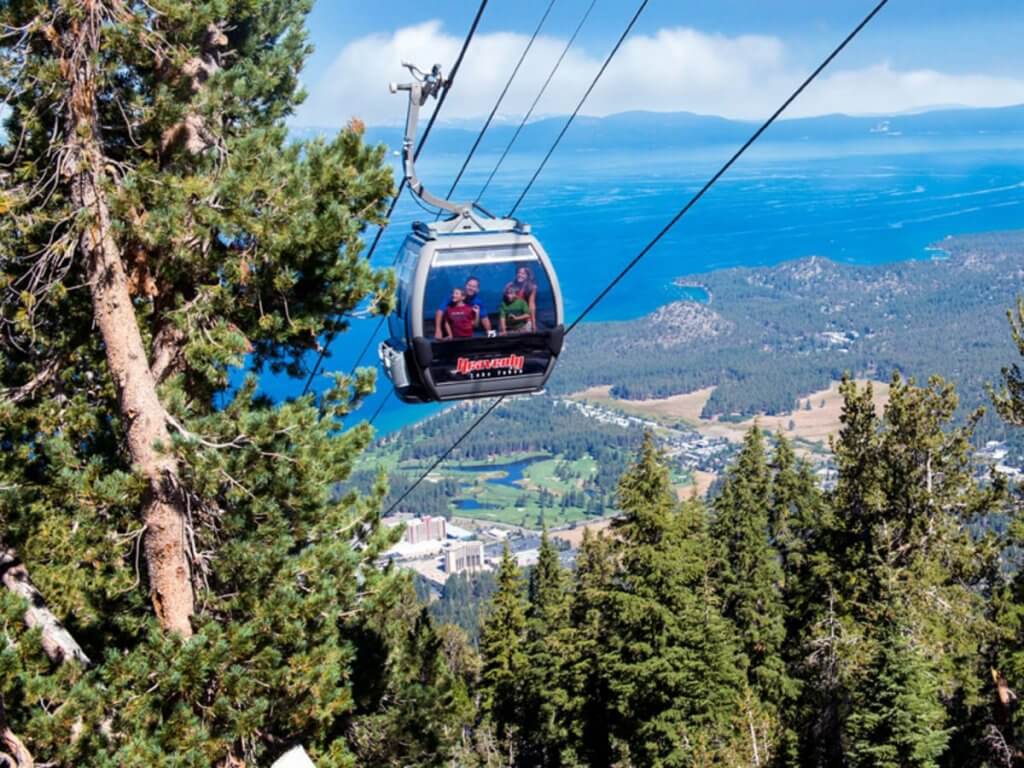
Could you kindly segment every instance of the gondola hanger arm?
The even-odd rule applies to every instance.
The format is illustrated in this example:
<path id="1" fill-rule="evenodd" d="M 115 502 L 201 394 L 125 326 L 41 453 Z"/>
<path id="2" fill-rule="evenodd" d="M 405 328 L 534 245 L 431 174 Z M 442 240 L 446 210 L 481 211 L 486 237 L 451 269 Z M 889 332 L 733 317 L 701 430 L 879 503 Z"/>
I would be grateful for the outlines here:
<path id="1" fill-rule="evenodd" d="M 403 84 L 389 83 L 389 91 L 393 94 L 403 90 L 409 92 L 409 101 L 402 154 L 405 178 L 411 191 L 427 205 L 447 211 L 459 216 L 470 216 L 473 206 L 472 202 L 454 203 L 446 199 L 435 196 L 426 189 L 416 174 L 414 152 L 420 110 L 430 98 L 437 98 L 441 90 L 448 82 L 444 80 L 440 64 L 435 64 L 428 74 L 409 62 L 401 62 L 413 77 L 412 82 Z"/>

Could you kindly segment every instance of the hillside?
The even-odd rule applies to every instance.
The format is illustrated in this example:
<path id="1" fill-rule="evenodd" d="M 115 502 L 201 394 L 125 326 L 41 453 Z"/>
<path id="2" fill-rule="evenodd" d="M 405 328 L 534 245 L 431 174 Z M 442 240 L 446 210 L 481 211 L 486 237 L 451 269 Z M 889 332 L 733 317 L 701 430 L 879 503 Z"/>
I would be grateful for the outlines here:
<path id="1" fill-rule="evenodd" d="M 827 388 L 845 372 L 885 381 L 896 371 L 923 380 L 936 373 L 956 381 L 962 395 L 962 411 L 986 403 L 986 387 L 1014 355 L 1004 315 L 1020 291 L 1024 274 L 1024 230 L 954 237 L 933 247 L 933 259 L 856 267 L 813 256 L 767 268 L 735 268 L 679 278 L 680 285 L 700 285 L 709 293 L 709 304 L 682 302 L 635 321 L 583 325 L 573 334 L 551 383 L 552 391 L 564 395 L 595 386 L 610 385 L 613 397 L 631 400 L 667 397 L 715 387 L 701 415 L 740 419 L 757 413 L 780 414 L 792 410 L 800 398 Z M 984 425 L 988 434 L 1001 430 L 994 421 Z"/>

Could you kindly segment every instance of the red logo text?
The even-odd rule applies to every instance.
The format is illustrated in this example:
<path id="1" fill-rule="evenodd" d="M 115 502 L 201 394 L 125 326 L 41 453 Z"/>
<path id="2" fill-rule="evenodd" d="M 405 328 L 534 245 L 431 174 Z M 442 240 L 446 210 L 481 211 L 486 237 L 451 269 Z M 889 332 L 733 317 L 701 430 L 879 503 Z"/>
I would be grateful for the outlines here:
<path id="1" fill-rule="evenodd" d="M 516 372 L 523 372 L 525 363 L 525 357 L 520 355 L 512 355 L 505 357 L 477 360 L 461 357 L 457 358 L 456 373 L 461 374 L 468 374 L 477 372 L 504 369 Z"/>

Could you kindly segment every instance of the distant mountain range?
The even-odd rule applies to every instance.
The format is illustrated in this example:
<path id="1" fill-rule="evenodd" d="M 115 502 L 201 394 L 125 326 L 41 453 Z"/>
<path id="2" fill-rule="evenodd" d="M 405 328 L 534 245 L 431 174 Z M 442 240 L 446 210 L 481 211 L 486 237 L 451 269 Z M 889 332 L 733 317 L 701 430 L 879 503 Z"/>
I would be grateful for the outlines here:
<path id="1" fill-rule="evenodd" d="M 1024 136 L 1024 105 L 1002 108 L 950 108 L 918 113 L 863 117 L 838 114 L 817 117 L 779 120 L 764 138 L 770 142 L 890 141 L 896 137 L 919 138 L 960 138 L 984 135 Z M 663 148 L 667 150 L 719 144 L 736 144 L 749 137 L 757 123 L 689 113 L 626 112 L 601 118 L 580 116 L 563 139 L 562 150 L 587 151 Z M 516 151 L 522 153 L 546 151 L 564 124 L 565 117 L 551 117 L 535 121 L 525 127 L 516 144 Z M 456 125 L 436 125 L 430 139 L 431 152 L 464 152 L 475 138 L 479 128 L 461 121 Z M 494 122 L 481 145 L 481 152 L 502 151 L 516 130 L 517 122 Z M 372 142 L 381 142 L 395 148 L 401 147 L 402 127 L 369 127 L 366 136 Z M 332 133 L 337 129 L 300 128 L 293 133 L 302 138 Z"/>

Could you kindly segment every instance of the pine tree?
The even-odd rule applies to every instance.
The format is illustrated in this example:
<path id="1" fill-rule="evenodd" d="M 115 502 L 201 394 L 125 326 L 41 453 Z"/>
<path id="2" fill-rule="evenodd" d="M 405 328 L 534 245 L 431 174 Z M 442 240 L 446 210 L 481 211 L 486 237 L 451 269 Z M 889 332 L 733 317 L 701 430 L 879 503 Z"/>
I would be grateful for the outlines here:
<path id="1" fill-rule="evenodd" d="M 1003 386 L 999 389 L 991 392 L 997 411 L 1006 422 L 1017 427 L 1024 427 L 1024 371 L 1019 363 L 1012 363 L 1002 369 Z M 1015 310 L 1009 310 L 1007 314 L 1012 338 L 1017 348 L 1020 357 L 1024 358 L 1024 298 L 1019 298 Z"/>
<path id="2" fill-rule="evenodd" d="M 543 530 L 537 565 L 530 571 L 526 632 L 526 663 L 522 712 L 524 752 L 521 759 L 524 765 L 558 766 L 567 740 L 566 712 L 568 695 L 563 680 L 564 674 L 563 665 L 569 641 L 567 576 L 560 565 L 558 552 L 545 530 Z"/>
<path id="3" fill-rule="evenodd" d="M 860 581 L 874 558 L 872 533 L 881 516 L 884 503 L 881 486 L 879 455 L 879 434 L 881 426 L 875 407 L 873 385 L 869 381 L 862 391 L 850 378 L 844 378 L 839 388 L 844 401 L 839 435 L 830 442 L 838 470 L 837 484 L 831 495 L 831 506 L 837 519 L 832 521 L 829 546 L 830 554 L 835 560 L 831 578 L 838 580 L 837 589 L 842 596 L 857 600 L 865 587 Z"/>
<path id="4" fill-rule="evenodd" d="M 929 713 L 942 705 L 937 692 L 969 709 L 982 705 L 980 659 L 993 630 L 985 615 L 984 597 L 996 575 L 992 537 L 972 535 L 970 525 L 999 506 L 999 488 L 978 488 L 972 473 L 970 439 L 976 417 L 960 427 L 949 427 L 959 404 L 953 387 L 935 378 L 925 388 L 893 377 L 889 403 L 881 420 L 875 415 L 869 392 L 844 381 L 845 407 L 841 435 L 833 445 L 840 471 L 825 534 L 828 570 L 821 575 L 830 592 L 828 633 L 814 632 L 812 644 L 828 638 L 830 663 L 810 665 L 827 672 L 828 681 L 808 679 L 805 688 L 812 700 L 814 689 L 831 689 L 831 705 L 819 708 L 805 727 L 805 754 L 827 754 L 835 743 L 848 743 L 854 730 L 871 730 L 871 696 L 871 678 L 880 674 L 876 664 L 909 665 L 907 669 L 887 669 L 886 676 L 916 680 L 925 673 L 913 665 L 925 662 L 935 684 L 923 685 L 911 696 L 933 698 L 920 706 Z M 893 629 L 921 658 L 894 652 L 893 638 L 878 634 L 896 615 L 900 618 Z M 806 711 L 816 712 L 810 700 Z"/>
<path id="5" fill-rule="evenodd" d="M 497 577 L 498 588 L 489 605 L 489 609 L 481 631 L 480 652 L 482 662 L 481 687 L 484 698 L 482 710 L 494 728 L 498 739 L 507 745 L 508 751 L 515 756 L 519 753 L 518 742 L 522 719 L 523 681 L 528 668 L 525 647 L 526 619 L 520 572 L 506 542 Z"/>
<path id="6" fill-rule="evenodd" d="M 416 654 L 397 641 L 387 643 L 396 659 L 369 650 L 407 589 L 407 579 L 372 565 L 393 537 L 377 524 L 383 487 L 366 497 L 332 492 L 372 437 L 366 425 L 339 431 L 339 422 L 373 386 L 370 372 L 337 378 L 324 396 L 275 405 L 259 394 L 260 374 L 269 370 L 301 378 L 305 358 L 325 332 L 344 331 L 349 313 L 366 302 L 384 312 L 391 302 L 391 277 L 362 260 L 362 231 L 377 222 L 393 186 L 382 148 L 366 147 L 357 122 L 330 140 L 290 142 L 284 121 L 302 98 L 297 76 L 309 49 L 303 24 L 309 0 L 30 1 L 0 4 L 0 102 L 7 104 L 0 170 L 0 541 L 22 564 L 55 615 L 62 618 L 92 664 L 65 663 L 55 670 L 35 634 L 20 630 L 26 605 L 5 592 L 0 608 L 7 618 L 0 685 L 5 721 L 40 762 L 55 765 L 126 766 L 266 764 L 290 744 L 303 744 L 320 766 L 351 764 L 361 746 L 350 739 L 365 719 L 384 715 L 394 700 L 366 693 L 390 688 Z M 230 388 L 231 370 L 245 363 L 251 372 L 244 384 Z M 439 670 L 425 669 L 423 679 L 446 685 Z"/>
<path id="7" fill-rule="evenodd" d="M 792 686 L 790 696 L 781 708 L 780 717 L 782 730 L 777 762 L 781 765 L 800 765 L 800 739 L 801 721 L 806 714 L 797 697 L 829 697 L 821 689 L 821 679 L 811 680 L 810 686 L 818 685 L 818 690 L 804 692 L 803 679 L 809 676 L 804 656 L 808 638 L 815 637 L 815 623 L 821 619 L 823 596 L 829 595 L 829 586 L 822 575 L 829 573 L 829 561 L 824 542 L 827 506 L 808 462 L 797 458 L 789 441 L 781 434 L 776 436 L 776 443 L 770 464 L 772 475 L 769 515 L 770 539 L 779 553 L 783 577 L 782 598 L 784 609 L 785 638 L 781 650 Z M 828 702 L 817 701 L 809 708 L 815 712 L 830 706 Z"/>
<path id="8" fill-rule="evenodd" d="M 570 605 L 570 632 L 563 665 L 567 701 L 565 719 L 568 725 L 567 743 L 562 753 L 562 763 L 568 765 L 611 766 L 618 757 L 618 748 L 611 730 L 613 704 L 609 671 L 615 656 L 608 641 L 611 633 L 609 600 L 615 577 L 615 564 L 611 541 L 602 534 L 593 535 L 590 529 L 584 529 L 584 535 L 576 559 L 575 582 Z"/>
<path id="9" fill-rule="evenodd" d="M 432 766 L 454 759 L 463 729 L 472 723 L 474 711 L 467 684 L 472 681 L 473 671 L 461 667 L 473 663 L 466 658 L 470 651 L 464 636 L 453 636 L 450 629 L 442 632 L 434 626 L 427 607 L 419 604 L 410 588 L 402 599 L 390 612 L 363 629 L 366 634 L 357 663 L 355 692 L 360 710 L 368 713 L 353 720 L 350 739 L 360 764 L 378 766 Z M 383 661 L 392 673 L 385 678 L 371 671 Z M 365 663 L 371 674 L 359 675 L 359 666 Z M 367 657 L 374 653 L 382 657 L 374 663 Z M 384 700 L 394 702 L 392 706 L 381 706 Z M 460 659 L 451 658 L 454 652 Z"/>
<path id="10" fill-rule="evenodd" d="M 697 748 L 709 756 L 730 749 L 735 736 L 732 721 L 738 710 L 743 687 L 729 627 L 718 611 L 717 598 L 710 586 L 711 543 L 707 531 L 705 509 L 696 501 L 677 506 L 665 462 L 648 433 L 636 463 L 621 477 L 618 501 L 624 515 L 614 523 L 618 535 L 619 573 L 608 595 L 611 627 L 606 640 L 609 646 L 608 680 L 614 706 L 612 728 L 633 765 L 685 766 L 695 758 Z"/>
<path id="11" fill-rule="evenodd" d="M 829 591 L 823 577 L 830 569 L 826 537 L 830 528 L 834 527 L 829 508 L 808 461 L 796 457 L 791 442 L 778 434 L 770 465 L 772 475 L 769 514 L 770 540 L 778 551 L 783 573 L 783 591 L 787 628 L 787 647 L 791 649 L 806 629 L 816 606 L 821 607 L 822 596 Z"/>
<path id="12" fill-rule="evenodd" d="M 1001 635 L 991 672 L 994 683 L 993 700 L 994 721 L 988 724 L 986 750 L 993 758 L 993 764 L 1024 764 L 1024 713 L 1014 692 L 1024 680 L 1024 571 L 1018 570 L 996 590 L 992 602 L 993 616 Z M 1017 362 L 1002 369 L 1002 387 L 990 393 L 999 415 L 1010 425 L 1017 428 L 1024 426 L 1024 373 Z M 1018 492 L 1010 509 L 1010 523 L 1005 537 L 1007 546 L 1019 550 L 1024 544 L 1024 497 Z M 1019 299 L 1015 311 L 1008 312 L 1011 335 L 1020 356 L 1024 358 L 1024 299 Z"/>
<path id="13" fill-rule="evenodd" d="M 760 700 L 777 711 L 795 694 L 794 685 L 788 674 L 782 654 L 786 631 L 783 597 L 783 574 L 779 553 L 770 537 L 771 522 L 785 535 L 786 518 L 781 514 L 772 514 L 772 481 L 765 454 L 762 433 L 756 425 L 747 432 L 740 454 L 726 476 L 720 492 L 713 502 L 714 517 L 710 530 L 718 551 L 715 573 L 722 599 L 722 613 L 734 625 L 745 660 L 749 683 Z"/>
<path id="14" fill-rule="evenodd" d="M 780 432 L 775 435 L 775 447 L 769 466 L 771 474 L 770 497 L 768 508 L 768 524 L 770 540 L 779 553 L 784 571 L 788 571 L 790 559 L 801 559 L 802 544 L 800 537 L 805 488 L 801 485 L 798 465 L 791 442 Z"/>
<path id="15" fill-rule="evenodd" d="M 849 763 L 852 768 L 935 768 L 946 749 L 950 734 L 945 725 L 946 712 L 938 698 L 938 680 L 920 650 L 913 647 L 894 621 L 882 626 L 876 656 L 855 695 L 855 709 L 849 720 Z"/>

